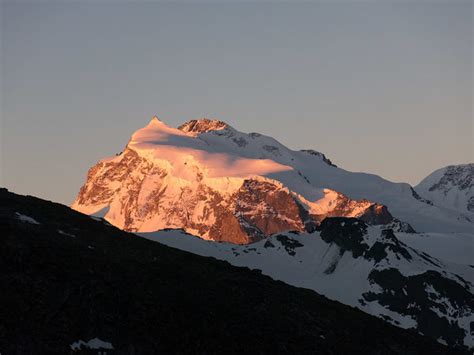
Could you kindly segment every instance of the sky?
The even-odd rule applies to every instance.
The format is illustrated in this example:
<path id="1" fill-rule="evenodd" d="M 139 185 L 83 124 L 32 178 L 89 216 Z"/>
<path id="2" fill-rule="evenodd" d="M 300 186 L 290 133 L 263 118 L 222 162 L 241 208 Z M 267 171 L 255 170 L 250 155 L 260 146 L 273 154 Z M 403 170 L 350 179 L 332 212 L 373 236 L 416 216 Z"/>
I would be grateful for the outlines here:
<path id="1" fill-rule="evenodd" d="M 407 1 L 235 2 L 67 1 L 3 1 L 1 5 L 0 102 L 0 185 L 20 194 L 30 194 L 69 205 L 85 181 L 87 170 L 99 160 L 121 151 L 134 131 L 146 125 L 154 114 L 173 127 L 191 119 L 205 117 L 222 119 L 242 132 L 257 132 L 272 136 L 292 149 L 314 149 L 324 153 L 337 165 L 347 170 L 372 172 L 392 181 L 415 184 L 435 169 L 452 164 L 473 162 L 473 1 Z"/>

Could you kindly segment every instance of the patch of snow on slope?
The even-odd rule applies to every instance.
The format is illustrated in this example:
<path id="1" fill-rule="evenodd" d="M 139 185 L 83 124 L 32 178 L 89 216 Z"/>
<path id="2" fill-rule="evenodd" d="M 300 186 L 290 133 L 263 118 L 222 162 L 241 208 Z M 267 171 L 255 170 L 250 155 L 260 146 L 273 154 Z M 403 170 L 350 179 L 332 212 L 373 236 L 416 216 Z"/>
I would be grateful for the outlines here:
<path id="1" fill-rule="evenodd" d="M 70 344 L 70 348 L 74 351 L 78 351 L 82 349 L 82 348 L 89 349 L 94 349 L 96 350 L 101 349 L 112 350 L 114 349 L 113 345 L 109 342 L 104 341 L 98 338 L 94 338 L 86 342 L 82 340 L 79 340 Z"/>
<path id="2" fill-rule="evenodd" d="M 21 214 L 17 212 L 15 214 L 17 217 L 17 219 L 23 222 L 39 225 L 40 223 L 33 218 L 26 215 Z"/>
<path id="3" fill-rule="evenodd" d="M 67 237 L 75 238 L 76 236 L 72 234 L 68 233 L 58 229 L 58 233 L 62 235 L 69 236 Z"/>

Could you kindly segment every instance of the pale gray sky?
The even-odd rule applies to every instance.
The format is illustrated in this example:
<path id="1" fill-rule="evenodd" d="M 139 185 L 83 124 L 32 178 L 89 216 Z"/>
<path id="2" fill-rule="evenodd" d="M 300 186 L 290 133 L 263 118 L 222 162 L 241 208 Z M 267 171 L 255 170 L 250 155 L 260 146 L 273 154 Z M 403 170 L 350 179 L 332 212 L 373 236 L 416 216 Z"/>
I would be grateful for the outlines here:
<path id="1" fill-rule="evenodd" d="M 3 1 L 1 7 L 1 124 L 1 185 L 19 193 L 27 193 L 69 204 L 85 179 L 87 169 L 100 159 L 120 151 L 135 130 L 145 125 L 154 113 L 174 127 L 187 120 L 204 116 L 222 119 L 241 131 L 262 133 L 273 136 L 292 149 L 312 148 L 324 153 L 338 165 L 348 170 L 372 172 L 394 181 L 406 181 L 414 184 L 433 170 L 446 165 L 473 161 L 473 1 L 449 1 L 264 3 L 260 2 L 190 3 L 85 1 L 81 2 L 50 1 L 46 2 Z"/>

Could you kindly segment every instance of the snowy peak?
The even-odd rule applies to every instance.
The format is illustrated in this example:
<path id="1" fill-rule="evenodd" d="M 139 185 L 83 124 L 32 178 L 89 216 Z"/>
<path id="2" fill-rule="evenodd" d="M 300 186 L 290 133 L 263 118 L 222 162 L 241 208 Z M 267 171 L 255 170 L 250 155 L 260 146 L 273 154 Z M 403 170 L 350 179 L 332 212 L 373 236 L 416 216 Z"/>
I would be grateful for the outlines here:
<path id="1" fill-rule="evenodd" d="M 437 170 L 425 178 L 415 188 L 416 192 L 422 196 L 432 201 L 437 205 L 444 206 L 463 212 L 469 212 L 474 213 L 474 163 L 469 164 L 453 165 Z"/>
<path id="2" fill-rule="evenodd" d="M 168 126 L 166 126 L 168 125 L 157 116 L 156 115 L 152 117 L 152 118 L 147 125 L 143 128 L 141 129 L 147 128 L 152 129 L 153 127 L 157 128 L 162 127 L 172 128 Z"/>
<path id="3" fill-rule="evenodd" d="M 429 191 L 433 191 L 440 190 L 446 191 L 450 188 L 456 187 L 460 190 L 468 190 L 473 188 L 474 184 L 473 182 L 474 178 L 474 164 L 465 164 L 463 165 L 455 165 L 449 166 L 443 169 L 443 174 L 439 181 L 432 185 L 429 189 Z"/>
<path id="4" fill-rule="evenodd" d="M 192 135 L 196 135 L 212 131 L 217 131 L 225 129 L 231 127 L 226 123 L 216 119 L 200 118 L 202 119 L 197 119 L 188 121 L 178 127 L 181 131 Z"/>
<path id="5" fill-rule="evenodd" d="M 161 120 L 155 115 L 149 122 L 146 126 L 136 131 L 132 136 L 132 141 L 140 142 L 151 141 L 155 140 L 160 142 L 161 138 L 168 138 L 169 135 L 183 135 L 183 133 L 177 129 L 169 126 Z"/>
<path id="6" fill-rule="evenodd" d="M 155 117 L 154 115 L 150 122 L 150 124 L 159 122 L 163 122 L 159 119 L 159 117 L 155 115 Z"/>
<path id="7" fill-rule="evenodd" d="M 311 232 L 326 216 L 339 216 L 356 217 L 372 224 L 386 224 L 397 222 L 385 206 L 365 199 L 352 199 L 334 190 L 312 185 L 308 179 L 290 164 L 301 159 L 310 161 L 312 167 L 329 167 L 322 154 L 315 152 L 294 152 L 285 147 L 271 137 L 248 135 L 235 130 L 222 121 L 205 119 L 189 121 L 178 128 L 170 127 L 155 116 L 147 126 L 136 131 L 123 152 L 118 156 L 104 159 L 90 169 L 85 183 L 71 207 L 86 214 L 101 215 L 112 224 L 127 231 L 149 232 L 169 228 L 181 228 L 205 239 L 243 244 L 251 243 L 268 237 L 273 234 L 291 230 Z"/>

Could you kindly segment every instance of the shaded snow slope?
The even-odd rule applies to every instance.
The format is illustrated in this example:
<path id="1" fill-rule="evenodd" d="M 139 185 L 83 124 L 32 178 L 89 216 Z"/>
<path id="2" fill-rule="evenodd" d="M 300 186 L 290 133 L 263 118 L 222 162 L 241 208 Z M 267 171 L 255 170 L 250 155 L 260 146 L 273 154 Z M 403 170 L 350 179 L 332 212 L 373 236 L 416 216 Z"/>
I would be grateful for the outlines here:
<path id="1" fill-rule="evenodd" d="M 209 242 L 177 230 L 140 234 L 145 237 L 163 244 L 204 256 L 210 256 L 227 261 L 234 265 L 258 269 L 264 274 L 292 285 L 312 289 L 330 298 L 358 308 L 403 328 L 414 328 L 424 334 L 451 345 L 462 344 L 472 347 L 474 343 L 471 328 L 474 321 L 474 275 L 472 267 L 453 263 L 433 257 L 419 249 L 413 248 L 402 242 L 392 230 L 368 226 L 359 220 L 351 218 L 327 218 L 321 225 L 318 231 L 310 234 L 288 233 L 274 235 L 267 239 L 250 245 L 241 246 L 225 243 Z"/>
<path id="2" fill-rule="evenodd" d="M 455 263 L 474 266 L 474 234 L 466 233 L 419 233 L 415 234 L 409 233 L 397 233 L 397 238 L 409 246 L 418 249 L 431 255 L 431 256 Z"/>

